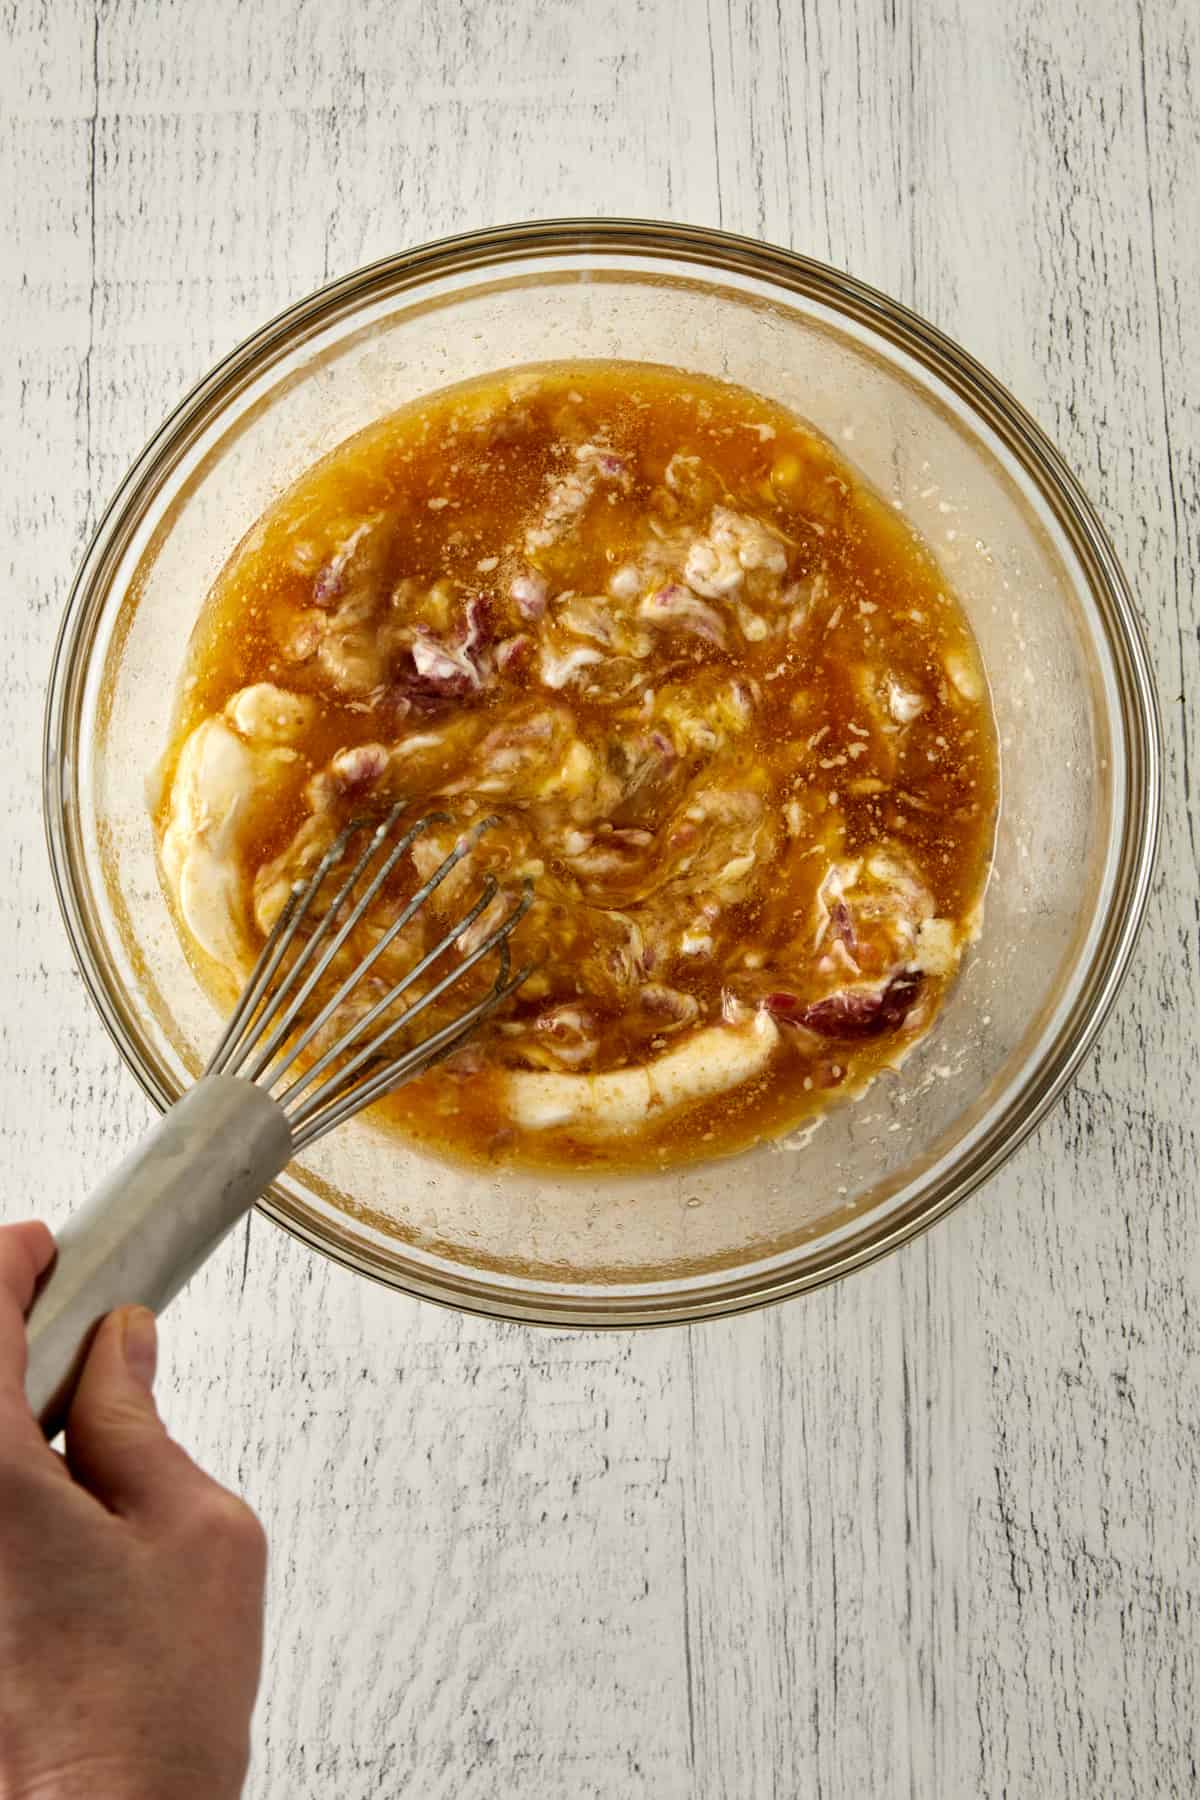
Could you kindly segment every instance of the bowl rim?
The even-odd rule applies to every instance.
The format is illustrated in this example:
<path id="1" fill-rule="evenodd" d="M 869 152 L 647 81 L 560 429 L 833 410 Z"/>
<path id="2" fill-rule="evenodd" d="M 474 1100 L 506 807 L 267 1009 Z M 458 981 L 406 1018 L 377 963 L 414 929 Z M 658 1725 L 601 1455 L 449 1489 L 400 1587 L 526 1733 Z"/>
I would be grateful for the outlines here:
<path id="1" fill-rule="evenodd" d="M 391 1289 L 455 1309 L 527 1324 L 624 1329 L 725 1317 L 812 1290 L 881 1258 L 946 1216 L 1000 1168 L 1040 1124 L 1094 1044 L 1129 968 L 1148 903 L 1157 858 L 1162 810 L 1162 727 L 1146 633 L 1127 579 L 1095 509 L 1062 456 L 1023 405 L 969 353 L 910 308 L 843 271 L 787 248 L 710 227 L 648 219 L 566 217 L 516 222 L 443 237 L 372 261 L 294 301 L 237 344 L 189 389 L 143 446 L 97 522 L 72 582 L 52 654 L 43 730 L 43 809 L 52 880 L 74 958 L 90 997 L 123 1060 L 160 1111 L 174 1101 L 145 1061 L 104 980 L 77 882 L 65 759 L 59 751 L 95 582 L 121 530 L 140 517 L 165 458 L 218 413 L 225 396 L 277 350 L 335 320 L 339 312 L 376 289 L 407 288 L 457 273 L 540 257 L 621 254 L 690 262 L 726 274 L 741 273 L 824 304 L 902 351 L 943 382 L 998 435 L 1052 509 L 1087 571 L 1114 663 L 1128 758 L 1128 786 L 1109 915 L 1078 995 L 1043 1054 L 1039 1076 L 999 1113 L 984 1137 L 923 1201 L 805 1267 L 747 1278 L 734 1270 L 693 1297 L 649 1296 L 624 1303 L 583 1294 L 555 1299 L 514 1286 L 509 1294 L 469 1277 L 428 1279 L 414 1268 L 401 1273 L 306 1226 L 273 1188 L 256 1208 L 313 1249 Z"/>

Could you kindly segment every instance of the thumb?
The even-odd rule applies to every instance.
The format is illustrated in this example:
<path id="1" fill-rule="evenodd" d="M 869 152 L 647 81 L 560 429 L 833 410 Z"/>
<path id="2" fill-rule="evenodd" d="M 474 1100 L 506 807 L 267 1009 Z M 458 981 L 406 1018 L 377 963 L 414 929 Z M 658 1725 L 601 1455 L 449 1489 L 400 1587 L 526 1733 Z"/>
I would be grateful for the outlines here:
<path id="1" fill-rule="evenodd" d="M 103 1320 L 93 1340 L 68 1414 L 65 1444 L 67 1462 L 74 1478 L 111 1511 L 124 1515 L 159 1516 L 174 1511 L 203 1476 L 178 1445 L 170 1439 L 156 1409 L 152 1394 L 157 1348 L 155 1320 L 148 1308 L 131 1306 L 118 1309 Z"/>

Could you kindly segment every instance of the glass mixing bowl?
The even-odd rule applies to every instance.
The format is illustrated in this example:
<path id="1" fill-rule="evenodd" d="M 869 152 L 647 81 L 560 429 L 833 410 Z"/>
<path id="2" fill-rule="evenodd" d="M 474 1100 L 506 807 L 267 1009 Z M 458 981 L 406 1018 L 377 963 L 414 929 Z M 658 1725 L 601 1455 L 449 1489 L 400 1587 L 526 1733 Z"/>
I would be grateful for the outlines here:
<path id="1" fill-rule="evenodd" d="M 500 367 L 554 358 L 617 357 L 666 363 L 733 379 L 789 405 L 824 430 L 934 546 L 972 621 L 990 676 L 1002 748 L 1003 800 L 983 933 L 931 1036 L 859 1101 L 831 1112 L 820 1128 L 711 1165 L 630 1177 L 538 1177 L 452 1168 L 410 1151 L 366 1119 L 344 1128 L 288 1169 L 260 1205 L 268 1216 L 344 1264 L 412 1293 L 480 1312 L 549 1323 L 633 1325 L 716 1315 L 779 1298 L 848 1272 L 929 1226 L 1002 1164 L 1054 1100 L 1096 1035 L 1128 963 L 1151 879 L 1159 809 L 1159 738 L 1151 670 L 1128 587 L 1089 502 L 1036 424 L 980 366 L 916 315 L 848 277 L 788 252 L 704 229 L 617 221 L 568 221 L 499 228 L 400 254 L 333 283 L 287 311 L 226 358 L 178 407 L 137 460 L 105 514 L 74 585 L 53 664 L 45 743 L 45 799 L 54 876 L 79 965 L 103 1019 L 147 1093 L 166 1107 L 204 1064 L 220 1021 L 183 957 L 157 878 L 146 782 L 162 749 L 190 631 L 209 586 L 245 530 L 306 467 L 351 433 L 422 392 Z"/>

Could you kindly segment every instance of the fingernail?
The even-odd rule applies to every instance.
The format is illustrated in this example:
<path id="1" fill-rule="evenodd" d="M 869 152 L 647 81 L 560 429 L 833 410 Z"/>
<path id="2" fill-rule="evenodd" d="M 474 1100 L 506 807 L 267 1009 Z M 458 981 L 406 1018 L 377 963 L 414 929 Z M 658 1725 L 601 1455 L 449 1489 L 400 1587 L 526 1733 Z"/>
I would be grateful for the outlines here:
<path id="1" fill-rule="evenodd" d="M 155 1316 L 148 1308 L 138 1306 L 125 1309 L 123 1324 L 122 1345 L 127 1367 L 132 1376 L 149 1390 L 153 1387 L 157 1357 L 157 1340 Z"/>

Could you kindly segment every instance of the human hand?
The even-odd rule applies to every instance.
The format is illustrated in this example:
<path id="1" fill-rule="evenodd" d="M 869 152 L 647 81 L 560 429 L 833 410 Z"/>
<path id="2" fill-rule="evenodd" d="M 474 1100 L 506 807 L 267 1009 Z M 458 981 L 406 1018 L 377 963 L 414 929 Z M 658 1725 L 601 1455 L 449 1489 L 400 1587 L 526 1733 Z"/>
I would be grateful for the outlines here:
<path id="1" fill-rule="evenodd" d="M 104 1320 L 91 1346 L 67 1421 L 64 1457 L 47 1446 L 24 1398 L 25 1315 L 39 1276 L 54 1256 L 53 1238 L 43 1224 L 31 1223 L 0 1229 L 0 1800 L 225 1800 L 240 1794 L 248 1759 L 249 1727 L 260 1667 L 265 1537 L 249 1507 L 202 1472 L 167 1434 L 151 1396 L 156 1351 L 153 1316 L 143 1308 L 124 1307 Z"/>

